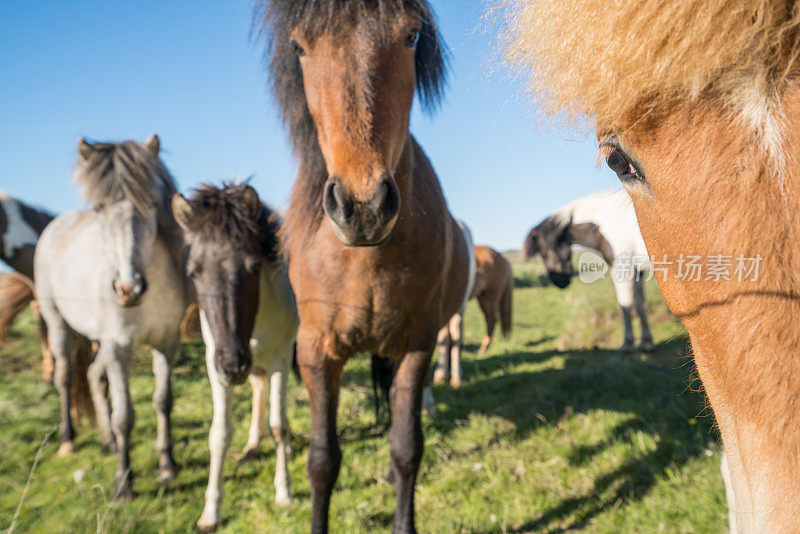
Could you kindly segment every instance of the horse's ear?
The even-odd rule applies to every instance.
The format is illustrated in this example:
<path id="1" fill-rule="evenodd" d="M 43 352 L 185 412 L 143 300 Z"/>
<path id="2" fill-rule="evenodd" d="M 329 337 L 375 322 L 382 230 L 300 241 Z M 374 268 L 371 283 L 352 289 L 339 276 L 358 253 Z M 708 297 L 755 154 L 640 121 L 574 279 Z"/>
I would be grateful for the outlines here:
<path id="1" fill-rule="evenodd" d="M 194 208 L 188 200 L 182 195 L 176 192 L 172 198 L 171 204 L 174 217 L 179 226 L 186 231 L 190 230 L 195 214 Z"/>
<path id="2" fill-rule="evenodd" d="M 148 138 L 145 142 L 145 146 L 150 150 L 154 157 L 158 157 L 160 149 L 160 140 L 157 134 L 153 132 Z"/>
<path id="3" fill-rule="evenodd" d="M 528 259 L 535 255 L 538 251 L 537 237 L 536 230 L 532 229 L 526 238 L 523 248 L 521 252 L 521 258 L 523 261 Z"/>
<path id="4" fill-rule="evenodd" d="M 262 211 L 262 203 L 255 189 L 248 185 L 246 185 L 242 194 L 245 204 L 252 218 L 257 220 L 260 216 Z"/>
<path id="5" fill-rule="evenodd" d="M 81 138 L 78 143 L 77 148 L 80 156 L 83 161 L 89 158 L 93 151 L 93 147 L 85 138 Z"/>

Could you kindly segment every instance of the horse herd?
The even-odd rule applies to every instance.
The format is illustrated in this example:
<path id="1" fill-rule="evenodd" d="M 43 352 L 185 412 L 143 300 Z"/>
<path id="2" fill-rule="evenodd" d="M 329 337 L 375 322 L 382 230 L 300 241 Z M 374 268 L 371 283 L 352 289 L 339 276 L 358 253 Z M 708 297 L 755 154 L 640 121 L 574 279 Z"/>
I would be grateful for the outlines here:
<path id="1" fill-rule="evenodd" d="M 309 396 L 312 418 L 308 458 L 313 532 L 327 532 L 329 504 L 341 461 L 336 419 L 342 367 L 355 353 L 370 352 L 391 361 L 389 442 L 397 503 L 393 531 L 414 532 L 414 489 L 422 452 L 421 416 L 432 353 L 439 346 L 436 380 L 459 385 L 460 314 L 472 291 L 475 258 L 490 258 L 504 274 L 481 302 L 492 334 L 494 313 L 511 310 L 504 294 L 512 279 L 500 256 L 473 247 L 467 229 L 450 214 L 434 169 L 408 128 L 415 91 L 425 109 L 434 109 L 443 91 L 446 70 L 442 44 L 430 8 L 424 0 L 266 0 L 257 4 L 256 21 L 265 42 L 272 89 L 300 166 L 283 221 L 248 185 L 201 186 L 189 199 L 180 195 L 159 157 L 160 141 L 79 144 L 76 182 L 92 209 L 41 219 L 3 196 L 3 251 L 31 272 L 61 401 L 60 454 L 71 452 L 75 348 L 91 339 L 97 347 L 86 376 L 105 446 L 118 452 L 117 494 L 124 497 L 133 491 L 128 451 L 133 418 L 127 372 L 133 347 L 143 342 L 152 347 L 158 428 L 159 476 L 168 481 L 176 475 L 170 428 L 172 367 L 184 312 L 192 300 L 199 306 L 214 408 L 210 436 L 211 462 L 206 504 L 197 526 L 206 531 L 219 525 L 223 460 L 232 434 L 231 388 L 249 377 L 253 388 L 253 413 L 247 451 L 255 451 L 266 432 L 266 399 L 269 390 L 269 430 L 276 444 L 276 502 L 289 503 L 288 431 L 283 398 L 293 351 Z M 636 274 L 615 286 L 625 322 L 625 351 L 635 346 L 631 318 L 634 307 L 642 321 L 641 349 L 652 347 L 639 273 L 651 267 L 647 262 L 616 262 L 616 255 L 665 258 L 659 285 L 668 305 L 689 331 L 696 366 L 720 429 L 732 532 L 794 532 L 800 529 L 800 431 L 795 410 L 800 402 L 800 332 L 794 322 L 800 314 L 798 180 L 800 103 L 795 81 L 800 68 L 800 8 L 790 1 L 690 0 L 680 2 L 520 0 L 506 4 L 509 64 L 531 75 L 531 91 L 541 102 L 542 114 L 594 121 L 602 157 L 621 179 L 625 192 L 584 199 L 560 210 L 530 232 L 523 251 L 541 254 L 556 286 L 570 283 L 572 243 L 593 247 L 613 266 Z M 758 277 L 687 280 L 678 276 L 677 256 L 723 254 L 765 258 Z"/>

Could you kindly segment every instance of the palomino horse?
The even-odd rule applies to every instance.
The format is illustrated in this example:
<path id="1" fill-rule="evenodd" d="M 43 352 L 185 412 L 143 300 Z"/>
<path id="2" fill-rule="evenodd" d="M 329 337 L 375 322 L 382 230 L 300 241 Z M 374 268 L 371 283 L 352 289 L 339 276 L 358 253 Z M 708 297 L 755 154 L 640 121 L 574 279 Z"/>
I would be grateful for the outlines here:
<path id="1" fill-rule="evenodd" d="M 571 245 L 579 245 L 598 251 L 608 266 L 611 278 L 624 319 L 624 340 L 619 350 L 625 352 L 634 351 L 634 335 L 632 323 L 632 306 L 636 309 L 641 325 L 641 341 L 636 351 L 650 351 L 653 347 L 652 337 L 647 318 L 647 306 L 644 290 L 644 272 L 650 269 L 650 261 L 637 224 L 636 216 L 629 196 L 623 189 L 613 192 L 604 192 L 580 198 L 559 209 L 530 231 L 525 241 L 522 255 L 525 260 L 539 253 L 543 260 L 550 279 L 560 289 L 569 285 L 573 271 Z"/>
<path id="2" fill-rule="evenodd" d="M 543 107 L 560 116 L 589 116 L 595 120 L 601 153 L 630 193 L 647 250 L 663 264 L 664 272 L 656 277 L 669 308 L 680 318 L 690 335 L 696 366 L 718 423 L 725 450 L 737 531 L 749 532 L 800 532 L 800 429 L 797 420 L 800 403 L 800 332 L 797 322 L 800 312 L 800 136 L 800 95 L 795 87 L 800 65 L 800 11 L 796 2 L 775 0 L 685 0 L 680 2 L 521 0 L 512 25 L 512 59 L 535 74 L 533 89 L 541 96 Z M 699 278 L 680 272 L 682 254 L 699 256 L 706 269 Z"/>
<path id="3" fill-rule="evenodd" d="M 211 384 L 214 413 L 209 438 L 211 457 L 208 486 L 205 496 L 205 506 L 197 525 L 201 531 L 211 531 L 219 525 L 223 485 L 224 458 L 233 434 L 233 386 L 249 377 L 253 392 L 252 416 L 245 457 L 257 457 L 260 451 L 260 442 L 266 431 L 267 390 L 269 390 L 269 425 L 276 449 L 275 489 L 277 504 L 289 505 L 290 497 L 287 457 L 290 453 L 290 432 L 285 410 L 286 390 L 298 321 L 286 265 L 280 253 L 278 234 L 280 222 L 276 214 L 261 202 L 256 192 L 250 186 L 243 185 L 201 186 L 189 200 L 176 193 L 172 202 L 175 218 L 183 229 L 189 249 L 187 272 L 193 281 L 200 309 L 202 334 L 206 347 L 206 365 Z"/>
<path id="4" fill-rule="evenodd" d="M 513 328 L 513 275 L 510 263 L 497 251 L 487 246 L 479 245 L 475 247 L 476 267 L 476 276 L 471 297 L 477 299 L 486 323 L 487 332 L 483 339 L 479 352 L 484 353 L 491 344 L 498 314 L 500 318 L 501 330 L 504 337 L 510 336 Z"/>
<path id="5" fill-rule="evenodd" d="M 142 342 L 151 346 L 156 385 L 154 399 L 158 417 L 157 447 L 160 457 L 158 475 L 163 482 L 175 478 L 178 469 L 173 459 L 170 416 L 173 400 L 171 382 L 172 365 L 179 343 L 179 326 L 187 301 L 183 261 L 183 239 L 171 213 L 170 202 L 175 190 L 173 179 L 159 158 L 159 139 L 153 134 L 144 145 L 133 141 L 93 144 L 81 139 L 75 180 L 93 209 L 71 212 L 58 216 L 42 233 L 35 254 L 35 284 L 42 316 L 48 327 L 48 337 L 55 359 L 55 384 L 61 396 L 60 455 L 72 452 L 74 433 L 69 409 L 72 401 L 69 387 L 72 377 L 68 355 L 77 333 L 99 343 L 99 349 L 89 369 L 89 379 L 104 446 L 119 453 L 119 464 L 116 474 L 116 496 L 127 496 L 132 494 L 132 476 L 129 459 L 130 434 L 133 424 L 133 409 L 128 382 L 129 368 L 133 350 Z M 113 413 L 109 410 L 105 385 L 106 376 L 113 401 Z"/>
<path id="6" fill-rule="evenodd" d="M 438 332 L 462 306 L 467 290 L 470 252 L 455 220 L 450 215 L 438 179 L 422 149 L 407 130 L 415 88 L 429 108 L 436 104 L 445 77 L 442 50 L 430 8 L 424 0 L 388 0 L 333 2 L 313 0 L 276 0 L 263 3 L 273 88 L 301 164 L 285 220 L 290 276 L 300 315 L 296 356 L 310 397 L 312 429 L 308 455 L 308 470 L 313 501 L 312 532 L 327 532 L 329 503 L 342 458 L 335 424 L 343 364 L 356 352 L 376 352 L 396 361 L 397 369 L 391 392 L 392 425 L 389 434 L 391 463 L 396 485 L 397 509 L 393 520 L 395 532 L 414 532 L 414 487 L 423 449 L 421 417 L 422 392 Z"/>

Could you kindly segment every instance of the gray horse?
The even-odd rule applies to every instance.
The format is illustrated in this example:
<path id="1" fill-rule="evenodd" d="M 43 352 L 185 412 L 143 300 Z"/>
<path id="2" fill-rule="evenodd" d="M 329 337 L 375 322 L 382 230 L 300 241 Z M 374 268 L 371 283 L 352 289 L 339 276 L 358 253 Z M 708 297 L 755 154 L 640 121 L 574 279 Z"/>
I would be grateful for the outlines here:
<path id="1" fill-rule="evenodd" d="M 184 247 L 181 233 L 171 214 L 170 201 L 176 190 L 173 179 L 159 158 L 159 138 L 153 135 L 143 144 L 132 141 L 117 143 L 90 143 L 82 139 L 78 146 L 79 156 L 74 180 L 93 209 L 70 212 L 59 216 L 43 231 L 36 249 L 34 263 L 36 288 L 42 316 L 48 327 L 48 337 L 55 359 L 54 381 L 61 397 L 60 455 L 70 454 L 74 448 L 74 432 L 70 414 L 70 384 L 72 372 L 68 355 L 78 333 L 100 343 L 97 354 L 89 369 L 89 381 L 105 449 L 119 452 L 115 497 L 132 496 L 132 476 L 129 459 L 130 437 L 134 416 L 128 382 L 130 362 L 134 349 L 143 342 L 152 348 L 155 387 L 154 400 L 157 411 L 157 448 L 160 455 L 158 475 L 163 482 L 174 479 L 178 468 L 173 460 L 170 415 L 172 407 L 171 373 L 179 342 L 179 325 L 188 301 L 183 264 Z M 113 404 L 111 412 L 106 394 L 109 387 Z"/>

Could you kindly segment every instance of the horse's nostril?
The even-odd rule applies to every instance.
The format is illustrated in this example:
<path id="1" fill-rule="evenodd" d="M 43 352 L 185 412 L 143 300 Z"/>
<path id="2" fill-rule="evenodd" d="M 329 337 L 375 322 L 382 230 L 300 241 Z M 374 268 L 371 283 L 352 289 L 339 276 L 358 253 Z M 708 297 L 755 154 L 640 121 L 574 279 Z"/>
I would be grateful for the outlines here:
<path id="1" fill-rule="evenodd" d="M 395 181 L 390 175 L 384 175 L 375 195 L 370 203 L 371 207 L 375 210 L 377 215 L 387 221 L 397 215 L 400 205 L 400 200 L 399 191 Z"/>

